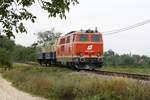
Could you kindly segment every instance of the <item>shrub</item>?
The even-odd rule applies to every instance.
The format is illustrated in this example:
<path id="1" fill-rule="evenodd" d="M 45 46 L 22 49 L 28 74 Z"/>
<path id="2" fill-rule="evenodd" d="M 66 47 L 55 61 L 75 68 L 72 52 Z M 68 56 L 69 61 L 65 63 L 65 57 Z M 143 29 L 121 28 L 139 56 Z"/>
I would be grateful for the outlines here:
<path id="1" fill-rule="evenodd" d="M 18 67 L 14 67 L 14 69 L 3 74 L 4 77 L 10 80 L 14 83 L 13 85 L 18 88 L 27 92 L 29 92 L 35 95 L 39 95 L 52 100 L 149 100 L 150 94 L 150 84 L 141 82 L 141 81 L 130 80 L 125 78 L 109 77 L 102 77 L 95 75 L 91 74 L 87 74 L 75 73 L 70 70 L 63 68 L 58 68 L 54 67 L 50 68 L 46 68 L 27 66 L 16 66 Z"/>
<path id="2" fill-rule="evenodd" d="M 0 48 L 0 67 L 5 68 L 6 67 L 11 68 L 12 66 L 12 57 L 10 56 L 11 54 L 9 52 L 2 48 Z"/>
<path id="3" fill-rule="evenodd" d="M 15 46 L 14 41 L 8 39 L 7 37 L 3 36 L 0 35 L 0 67 L 8 68 L 6 67 L 11 68 L 12 66 L 12 59 L 14 46 L 14 44 Z"/>

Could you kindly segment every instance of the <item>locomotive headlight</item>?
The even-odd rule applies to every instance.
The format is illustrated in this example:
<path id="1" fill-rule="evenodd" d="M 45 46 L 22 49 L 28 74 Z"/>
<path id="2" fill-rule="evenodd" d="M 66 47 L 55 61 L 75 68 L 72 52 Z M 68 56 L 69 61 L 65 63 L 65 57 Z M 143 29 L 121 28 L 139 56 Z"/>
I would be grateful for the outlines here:
<path id="1" fill-rule="evenodd" d="M 104 61 L 103 60 L 103 56 L 100 56 L 96 59 L 100 62 Z"/>
<path id="2" fill-rule="evenodd" d="M 80 61 L 83 62 L 85 61 L 85 58 L 81 57 L 80 56 Z"/>
<path id="3" fill-rule="evenodd" d="M 98 58 L 98 61 L 101 62 L 102 60 L 102 58 Z"/>
<path id="4" fill-rule="evenodd" d="M 85 60 L 84 56 L 83 58 L 83 53 L 79 53 L 78 55 L 80 56 L 79 59 L 80 62 L 84 62 Z"/>
<path id="5" fill-rule="evenodd" d="M 97 53 L 97 56 L 100 57 L 100 53 Z"/>
<path id="6" fill-rule="evenodd" d="M 83 55 L 81 52 L 80 54 L 79 54 L 81 58 Z"/>

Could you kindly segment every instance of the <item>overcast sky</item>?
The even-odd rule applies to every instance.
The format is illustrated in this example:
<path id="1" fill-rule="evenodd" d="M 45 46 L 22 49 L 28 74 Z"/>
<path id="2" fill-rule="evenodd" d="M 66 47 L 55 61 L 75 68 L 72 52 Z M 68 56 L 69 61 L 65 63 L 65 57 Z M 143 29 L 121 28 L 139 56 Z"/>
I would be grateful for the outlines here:
<path id="1" fill-rule="evenodd" d="M 67 18 L 66 20 L 61 20 L 58 18 L 49 18 L 47 17 L 47 13 L 45 11 L 41 10 L 38 4 L 36 4 L 30 8 L 29 9 L 33 14 L 37 16 L 37 18 L 36 23 L 26 22 L 25 23 L 26 26 L 29 34 L 25 34 L 17 35 L 15 40 L 17 44 L 20 44 L 25 46 L 29 46 L 36 41 L 36 37 L 32 34 L 38 32 L 42 31 L 49 30 L 54 27 L 57 31 L 61 32 L 66 33 L 70 31 L 84 29 L 94 29 L 96 26 L 100 32 L 111 31 L 111 30 L 123 28 L 143 21 L 146 20 L 150 19 L 150 12 L 149 14 L 150 6 L 150 0 L 79 0 L 80 4 L 75 6 L 72 6 L 69 13 L 66 14 Z M 116 34 L 102 37 L 104 38 L 104 49 L 105 51 L 111 49 L 120 54 L 128 53 L 144 55 L 149 55 L 150 57 L 150 24 L 146 24 L 146 25 L 130 30 Z"/>

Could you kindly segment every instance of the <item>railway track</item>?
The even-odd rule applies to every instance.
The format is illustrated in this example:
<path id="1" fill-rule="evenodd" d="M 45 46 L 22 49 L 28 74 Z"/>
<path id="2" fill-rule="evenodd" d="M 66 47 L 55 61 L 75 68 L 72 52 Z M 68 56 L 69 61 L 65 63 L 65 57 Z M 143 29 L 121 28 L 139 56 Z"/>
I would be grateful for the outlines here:
<path id="1" fill-rule="evenodd" d="M 134 74 L 132 73 L 116 72 L 110 71 L 94 70 L 83 69 L 79 71 L 82 71 L 95 74 L 103 75 L 112 76 L 123 77 L 130 78 L 138 80 L 150 81 L 150 75 Z M 25 64 L 33 65 L 37 65 L 39 64 L 35 63 L 31 62 L 33 63 L 29 62 Z"/>
<path id="2" fill-rule="evenodd" d="M 128 73 L 116 72 L 108 71 L 94 70 L 81 70 L 85 72 L 92 73 L 102 75 L 112 76 L 123 77 L 130 78 L 138 80 L 150 81 L 150 75 L 134 74 Z"/>

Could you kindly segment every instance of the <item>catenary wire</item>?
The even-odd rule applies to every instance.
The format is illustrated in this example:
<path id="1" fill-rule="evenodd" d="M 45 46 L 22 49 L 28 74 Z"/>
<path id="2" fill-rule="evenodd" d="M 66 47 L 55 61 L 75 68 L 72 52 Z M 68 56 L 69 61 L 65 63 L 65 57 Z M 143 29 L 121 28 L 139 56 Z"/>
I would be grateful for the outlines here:
<path id="1" fill-rule="evenodd" d="M 143 21 L 139 23 L 133 25 L 120 29 L 118 29 L 110 31 L 102 32 L 103 34 L 104 32 L 104 36 L 109 35 L 115 34 L 118 33 L 132 29 L 137 27 L 142 26 L 146 24 L 150 23 L 150 20 L 147 20 Z"/>

